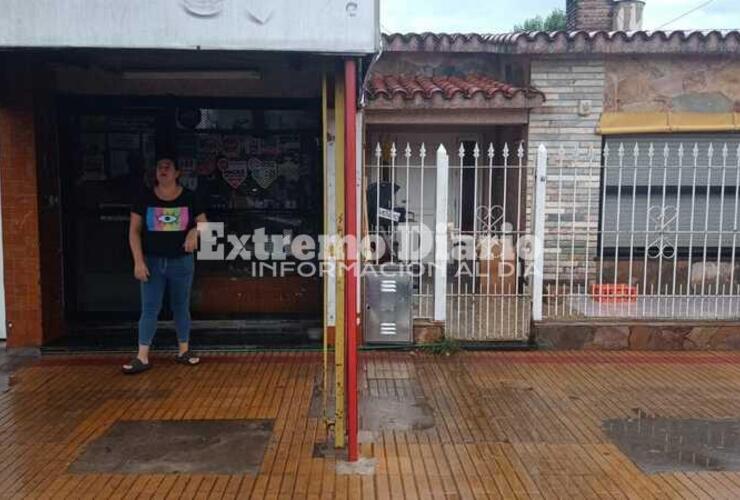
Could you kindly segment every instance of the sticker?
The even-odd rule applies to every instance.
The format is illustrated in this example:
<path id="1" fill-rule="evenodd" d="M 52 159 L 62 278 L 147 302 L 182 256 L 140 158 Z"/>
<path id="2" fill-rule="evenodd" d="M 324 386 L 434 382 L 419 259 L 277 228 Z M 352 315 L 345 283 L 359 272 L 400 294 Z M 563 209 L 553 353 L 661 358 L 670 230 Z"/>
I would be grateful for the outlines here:
<path id="1" fill-rule="evenodd" d="M 239 188 L 246 179 L 248 174 L 247 161 L 227 161 L 228 166 L 222 173 L 224 180 L 234 189 Z"/>
<path id="2" fill-rule="evenodd" d="M 216 154 L 220 153 L 221 149 L 221 141 L 219 136 L 211 135 L 198 135 L 198 152 L 208 154 Z"/>
<path id="3" fill-rule="evenodd" d="M 238 157 L 240 146 L 240 140 L 238 136 L 225 136 L 222 141 L 222 149 L 224 154 L 229 157 Z"/>
<path id="4" fill-rule="evenodd" d="M 216 161 L 212 158 L 207 158 L 199 161 L 197 166 L 196 171 L 198 175 L 209 176 L 215 171 L 216 167 Z"/>
<path id="5" fill-rule="evenodd" d="M 225 158 L 221 158 L 216 161 L 216 167 L 217 167 L 219 171 L 224 172 L 229 168 L 229 160 Z"/>
<path id="6" fill-rule="evenodd" d="M 263 189 L 267 189 L 278 178 L 278 169 L 276 161 L 262 161 L 256 158 L 249 159 L 249 169 L 252 177 L 257 184 L 259 186 Z"/>
<path id="7" fill-rule="evenodd" d="M 261 153 L 264 155 L 276 155 L 280 154 L 278 139 L 276 136 L 272 136 L 263 141 L 261 147 Z"/>

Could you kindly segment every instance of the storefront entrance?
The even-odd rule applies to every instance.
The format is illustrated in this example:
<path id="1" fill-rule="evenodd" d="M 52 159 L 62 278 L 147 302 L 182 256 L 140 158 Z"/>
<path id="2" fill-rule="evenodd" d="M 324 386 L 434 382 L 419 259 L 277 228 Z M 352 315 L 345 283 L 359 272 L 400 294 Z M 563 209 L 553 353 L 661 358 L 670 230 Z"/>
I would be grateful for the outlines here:
<path id="1" fill-rule="evenodd" d="M 251 235 L 263 228 L 266 235 L 308 235 L 317 237 L 322 227 L 321 103 L 312 99 L 269 99 L 134 97 L 106 98 L 91 96 L 60 99 L 59 109 L 65 276 L 65 306 L 68 319 L 78 328 L 102 322 L 130 322 L 138 318 L 139 304 L 138 283 L 133 277 L 128 240 L 128 220 L 132 201 L 147 182 L 157 158 L 170 156 L 180 165 L 182 185 L 195 191 L 204 203 L 210 221 L 224 223 L 224 234 Z M 278 266 L 283 257 L 258 258 L 252 250 L 250 259 L 197 261 L 192 303 L 193 319 L 197 322 L 218 322 L 221 328 L 248 320 L 321 320 L 322 292 L 320 278 L 299 276 L 295 266 Z M 284 260 L 294 261 L 287 246 Z M 225 255 L 232 250 L 224 237 Z"/>

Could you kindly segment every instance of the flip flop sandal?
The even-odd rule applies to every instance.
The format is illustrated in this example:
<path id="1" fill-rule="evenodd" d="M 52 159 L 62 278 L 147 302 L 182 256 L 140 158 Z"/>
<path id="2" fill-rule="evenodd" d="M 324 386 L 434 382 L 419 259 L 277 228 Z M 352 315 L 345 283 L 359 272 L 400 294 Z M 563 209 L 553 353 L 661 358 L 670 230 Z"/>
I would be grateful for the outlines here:
<path id="1" fill-rule="evenodd" d="M 139 359 L 135 357 L 129 364 L 128 362 L 128 367 L 124 365 L 122 368 L 123 374 L 133 375 L 147 371 L 151 368 L 151 362 L 146 364 Z"/>
<path id="2" fill-rule="evenodd" d="M 189 350 L 184 353 L 179 354 L 175 357 L 175 361 L 178 363 L 190 366 L 194 366 L 200 363 L 200 358 L 196 356 Z"/>

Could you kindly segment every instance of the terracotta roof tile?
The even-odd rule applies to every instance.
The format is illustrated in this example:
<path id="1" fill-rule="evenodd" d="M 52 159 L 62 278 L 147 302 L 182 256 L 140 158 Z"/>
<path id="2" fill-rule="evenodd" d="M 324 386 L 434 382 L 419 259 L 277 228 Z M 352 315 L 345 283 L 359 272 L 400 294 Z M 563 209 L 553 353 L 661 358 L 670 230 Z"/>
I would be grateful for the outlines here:
<path id="1" fill-rule="evenodd" d="M 469 100 L 479 94 L 486 99 L 491 99 L 499 94 L 510 99 L 522 93 L 527 97 L 542 94 L 539 90 L 528 87 L 517 87 L 497 80 L 487 76 L 471 74 L 462 77 L 456 76 L 438 76 L 379 74 L 376 73 L 370 77 L 368 88 L 368 98 L 373 99 L 383 98 L 392 99 L 397 96 L 410 100 L 420 96 L 425 99 L 429 99 L 438 94 L 449 100 L 458 97 Z"/>
<path id="2" fill-rule="evenodd" d="M 383 35 L 384 51 L 463 52 L 517 53 L 524 54 L 574 53 L 657 54 L 676 53 L 685 54 L 689 53 L 700 54 L 708 53 L 737 55 L 740 51 L 740 30 L 686 30 L 660 31 L 585 31 L 523 32 L 492 34 L 476 33 L 395 33 Z"/>

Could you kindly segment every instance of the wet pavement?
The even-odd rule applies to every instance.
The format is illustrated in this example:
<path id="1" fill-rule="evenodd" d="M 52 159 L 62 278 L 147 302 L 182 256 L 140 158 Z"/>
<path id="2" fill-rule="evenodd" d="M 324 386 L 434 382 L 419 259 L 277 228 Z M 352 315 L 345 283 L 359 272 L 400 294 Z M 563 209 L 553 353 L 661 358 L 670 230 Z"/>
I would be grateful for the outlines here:
<path id="1" fill-rule="evenodd" d="M 623 452 L 645 472 L 651 474 L 665 472 L 698 471 L 740 471 L 740 420 L 686 419 L 659 417 L 638 412 L 635 418 L 607 420 L 604 424 L 604 429 L 607 435 Z"/>
<path id="2" fill-rule="evenodd" d="M 740 471 L 738 467 L 738 424 L 740 417 L 740 353 L 536 352 L 461 352 L 450 357 L 398 352 L 362 352 L 360 372 L 360 464 L 347 464 L 345 451 L 333 449 L 333 428 L 324 426 L 321 387 L 323 359 L 321 353 L 276 352 L 272 353 L 204 355 L 198 367 L 178 366 L 169 356 L 153 358 L 154 369 L 133 378 L 120 375 L 119 366 L 127 358 L 103 356 L 50 356 L 12 360 L 5 365 L 9 383 L 0 396 L 0 486 L 1 498 L 433 498 L 740 498 Z"/>
<path id="3" fill-rule="evenodd" d="M 0 345 L 0 393 L 7 391 L 16 380 L 12 374 L 19 369 L 30 364 L 39 359 L 40 355 L 36 349 L 19 349 L 11 351 L 7 351 L 3 341 Z"/>

